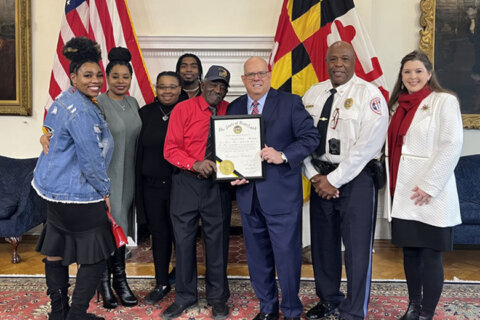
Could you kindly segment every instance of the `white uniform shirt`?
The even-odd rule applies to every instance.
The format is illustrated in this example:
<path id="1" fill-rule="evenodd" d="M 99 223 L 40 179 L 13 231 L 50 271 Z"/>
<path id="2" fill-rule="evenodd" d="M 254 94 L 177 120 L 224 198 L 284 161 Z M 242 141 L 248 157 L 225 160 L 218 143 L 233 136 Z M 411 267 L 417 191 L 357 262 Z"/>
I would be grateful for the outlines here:
<path id="1" fill-rule="evenodd" d="M 320 160 L 339 164 L 338 168 L 327 175 L 327 179 L 334 187 L 338 188 L 354 179 L 363 169 L 369 161 L 380 156 L 382 147 L 385 141 L 388 125 L 389 114 L 386 102 L 378 88 L 354 75 L 348 82 L 336 88 L 337 92 L 334 97 L 326 140 L 326 153 L 320 157 Z M 303 102 L 307 110 L 313 118 L 315 126 L 317 125 L 324 105 L 330 94 L 329 90 L 333 88 L 331 80 L 326 81 L 313 85 L 306 93 L 303 98 Z M 304 174 L 309 180 L 318 173 L 311 164 L 312 154 L 304 160 Z M 329 153 L 328 141 L 333 138 L 340 140 L 340 155 L 333 155 Z"/>

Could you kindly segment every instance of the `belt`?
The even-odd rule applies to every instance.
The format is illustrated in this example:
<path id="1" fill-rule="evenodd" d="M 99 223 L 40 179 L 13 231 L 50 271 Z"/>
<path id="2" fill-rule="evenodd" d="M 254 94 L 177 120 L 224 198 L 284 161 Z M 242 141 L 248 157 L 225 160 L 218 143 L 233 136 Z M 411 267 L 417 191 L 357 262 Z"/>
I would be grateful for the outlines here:
<path id="1" fill-rule="evenodd" d="M 180 172 L 182 172 L 186 174 L 194 177 L 200 180 L 204 180 L 209 179 L 203 177 L 198 173 L 188 170 L 180 169 Z"/>
<path id="2" fill-rule="evenodd" d="M 327 175 L 331 172 L 335 170 L 338 166 L 338 164 L 336 164 L 324 161 L 317 159 L 312 158 L 311 161 L 312 164 L 316 171 L 322 175 Z"/>
<path id="3" fill-rule="evenodd" d="M 386 177 L 385 158 L 383 154 L 379 159 L 374 159 L 370 160 L 367 164 L 362 170 L 363 170 L 372 177 L 374 183 L 377 189 L 379 189 L 383 187 L 386 181 Z M 327 175 L 338 167 L 338 164 L 331 163 L 317 159 L 312 159 L 311 162 L 313 166 L 319 174 L 323 175 Z"/>

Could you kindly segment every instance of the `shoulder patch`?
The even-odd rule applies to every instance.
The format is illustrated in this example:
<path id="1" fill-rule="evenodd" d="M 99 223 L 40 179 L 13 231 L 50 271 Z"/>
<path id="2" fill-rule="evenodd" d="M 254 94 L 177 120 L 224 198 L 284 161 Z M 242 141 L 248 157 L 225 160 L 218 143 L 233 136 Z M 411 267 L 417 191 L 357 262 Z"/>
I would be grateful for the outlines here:
<path id="1" fill-rule="evenodd" d="M 43 134 L 47 134 L 49 133 L 53 135 L 54 130 L 49 126 L 45 125 L 44 125 L 43 124 L 42 129 Z"/>
<path id="2" fill-rule="evenodd" d="M 382 114 L 381 107 L 381 99 L 378 97 L 374 97 L 370 102 L 370 107 L 373 112 L 380 115 Z"/>

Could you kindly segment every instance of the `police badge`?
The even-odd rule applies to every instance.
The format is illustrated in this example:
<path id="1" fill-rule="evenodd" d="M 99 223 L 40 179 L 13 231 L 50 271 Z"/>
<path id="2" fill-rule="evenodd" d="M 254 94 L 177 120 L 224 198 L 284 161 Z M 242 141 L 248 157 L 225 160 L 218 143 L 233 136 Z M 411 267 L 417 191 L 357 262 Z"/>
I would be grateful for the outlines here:
<path id="1" fill-rule="evenodd" d="M 344 105 L 345 109 L 348 109 L 353 106 L 353 99 L 351 98 L 349 98 L 345 100 Z"/>

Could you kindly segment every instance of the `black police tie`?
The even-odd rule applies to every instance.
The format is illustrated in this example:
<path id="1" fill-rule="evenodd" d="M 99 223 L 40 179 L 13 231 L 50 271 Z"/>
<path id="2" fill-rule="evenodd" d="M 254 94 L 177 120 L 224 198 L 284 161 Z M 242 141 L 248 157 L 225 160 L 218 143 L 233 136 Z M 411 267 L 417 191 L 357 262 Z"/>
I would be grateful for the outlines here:
<path id="1" fill-rule="evenodd" d="M 207 142 L 205 154 L 205 159 L 208 159 L 214 161 L 213 156 L 214 151 L 214 147 L 212 131 L 213 130 L 212 125 L 212 120 L 210 120 L 209 127 Z M 210 106 L 208 107 L 212 113 L 211 117 L 212 116 L 215 116 L 217 113 L 217 109 L 214 107 Z"/>
<path id="2" fill-rule="evenodd" d="M 323 107 L 321 115 L 317 125 L 317 128 L 319 133 L 320 143 L 315 152 L 318 158 L 324 154 L 325 154 L 326 139 L 330 116 L 334 98 L 335 93 L 337 92 L 335 88 L 330 89 L 330 95 L 327 99 Z"/>

